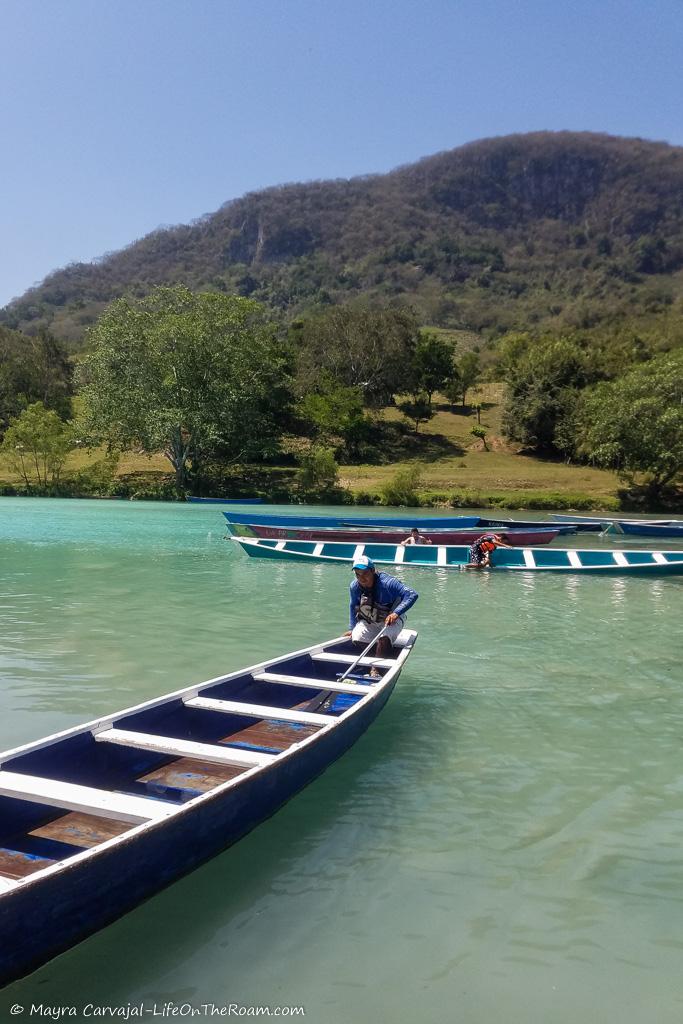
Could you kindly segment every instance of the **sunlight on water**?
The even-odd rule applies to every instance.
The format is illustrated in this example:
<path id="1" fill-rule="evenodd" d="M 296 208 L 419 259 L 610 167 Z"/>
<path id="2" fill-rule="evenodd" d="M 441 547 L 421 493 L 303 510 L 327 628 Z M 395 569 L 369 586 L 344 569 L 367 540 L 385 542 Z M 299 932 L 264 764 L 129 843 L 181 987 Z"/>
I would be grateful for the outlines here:
<path id="1" fill-rule="evenodd" d="M 679 1023 L 682 1017 L 683 889 L 683 687 L 681 630 L 683 579 L 468 573 L 402 567 L 395 572 L 421 592 L 409 623 L 420 630 L 418 645 L 385 712 L 349 753 L 281 811 L 229 851 L 3 994 L 4 1003 L 206 1002 L 305 1006 L 307 1019 L 322 1022 L 456 1020 L 470 1024 L 597 1021 Z M 220 507 L 0 499 L 0 750 L 153 696 L 336 635 L 347 627 L 348 567 L 252 561 L 225 540 Z"/>

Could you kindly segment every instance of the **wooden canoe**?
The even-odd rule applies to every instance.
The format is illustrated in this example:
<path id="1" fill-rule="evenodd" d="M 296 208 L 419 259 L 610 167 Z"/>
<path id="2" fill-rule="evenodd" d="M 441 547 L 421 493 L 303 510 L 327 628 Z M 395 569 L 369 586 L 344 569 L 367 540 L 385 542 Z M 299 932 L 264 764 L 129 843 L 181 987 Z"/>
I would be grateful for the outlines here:
<path id="1" fill-rule="evenodd" d="M 0 754 L 0 984 L 18 978 L 108 923 L 240 838 L 307 784 L 352 745 L 385 705 L 418 634 L 405 628 L 387 659 L 364 658 L 357 672 L 366 673 L 375 665 L 381 677 L 339 681 L 359 653 L 344 636 L 187 688 Z"/>
<path id="2" fill-rule="evenodd" d="M 427 545 L 405 547 L 398 545 L 371 543 L 349 543 L 253 539 L 241 537 L 230 537 L 251 557 L 284 560 L 336 562 L 348 564 L 364 554 L 380 565 L 408 565 L 418 567 L 449 569 L 465 569 L 469 558 L 469 550 L 467 546 Z M 599 549 L 578 550 L 559 548 L 499 548 L 493 553 L 492 568 L 519 571 L 549 571 L 571 573 L 610 573 L 623 575 L 646 574 L 652 575 L 683 574 L 683 549 L 676 551 L 658 551 Z"/>
<path id="3" fill-rule="evenodd" d="M 345 529 L 319 529 L 292 528 L 254 524 L 249 526 L 236 524 L 231 531 L 239 536 L 252 536 L 264 539 L 281 539 L 327 541 L 371 542 L 399 544 L 409 533 L 405 528 L 401 530 L 349 528 Z M 493 530 L 480 527 L 466 530 L 431 530 L 421 531 L 421 536 L 433 544 L 468 545 L 486 534 L 491 534 Z M 507 531 L 506 535 L 510 544 L 516 547 L 548 544 L 560 534 L 560 529 L 544 528 L 545 529 Z"/>

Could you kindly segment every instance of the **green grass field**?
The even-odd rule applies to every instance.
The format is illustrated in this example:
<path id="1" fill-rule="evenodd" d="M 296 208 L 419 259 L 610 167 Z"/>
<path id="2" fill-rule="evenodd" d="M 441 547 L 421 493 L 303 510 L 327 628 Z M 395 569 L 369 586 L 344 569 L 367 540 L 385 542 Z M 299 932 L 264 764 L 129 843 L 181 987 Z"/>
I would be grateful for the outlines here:
<path id="1" fill-rule="evenodd" d="M 401 455 L 382 464 L 340 466 L 340 484 L 353 492 L 374 493 L 402 467 L 417 464 L 421 471 L 423 490 L 448 495 L 455 491 L 487 495 L 509 493 L 519 507 L 534 496 L 553 495 L 582 498 L 597 508 L 615 506 L 618 484 L 615 474 L 589 467 L 542 460 L 521 454 L 501 436 L 501 416 L 503 384 L 485 384 L 468 394 L 469 407 L 453 409 L 442 397 L 435 397 L 436 416 L 428 423 L 420 425 L 419 433 L 403 439 Z M 170 464 L 161 454 L 150 457 L 130 452 L 121 457 L 116 475 L 129 479 L 139 477 L 141 482 L 161 482 L 172 474 Z M 62 476 L 73 474 L 102 458 L 102 453 L 79 452 L 71 454 Z M 473 436 L 470 429 L 477 424 L 477 415 L 472 407 L 481 402 L 481 426 L 487 430 L 486 451 L 482 440 Z M 0 460 L 0 483 L 20 483 L 19 478 Z M 384 409 L 381 415 L 388 422 L 403 419 L 397 408 Z M 258 482 L 258 466 L 249 468 L 249 477 Z"/>

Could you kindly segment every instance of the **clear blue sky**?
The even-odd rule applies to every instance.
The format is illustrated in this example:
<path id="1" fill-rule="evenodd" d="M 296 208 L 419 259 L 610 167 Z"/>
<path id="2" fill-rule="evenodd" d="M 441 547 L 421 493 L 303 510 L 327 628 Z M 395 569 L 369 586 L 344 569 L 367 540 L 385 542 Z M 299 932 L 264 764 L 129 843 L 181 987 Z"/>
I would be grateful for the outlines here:
<path id="1" fill-rule="evenodd" d="M 380 172 L 481 137 L 544 129 L 593 130 L 683 144 L 683 0 L 262 0 L 0 0 L 3 43 L 0 64 L 0 123 L 2 127 L 2 187 L 0 191 L 0 305 L 60 266 L 118 249 L 160 225 L 187 222 L 246 192 L 277 183 Z"/>

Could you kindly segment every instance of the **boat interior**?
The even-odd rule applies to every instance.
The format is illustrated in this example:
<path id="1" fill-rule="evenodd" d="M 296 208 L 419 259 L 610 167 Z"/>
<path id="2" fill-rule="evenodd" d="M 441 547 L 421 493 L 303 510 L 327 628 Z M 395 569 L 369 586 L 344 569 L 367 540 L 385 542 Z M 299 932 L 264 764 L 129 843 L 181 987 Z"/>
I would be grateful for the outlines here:
<path id="1" fill-rule="evenodd" d="M 348 640 L 271 663 L 261 671 L 244 672 L 110 718 L 94 729 L 89 727 L 53 741 L 35 745 L 0 762 L 0 891 L 25 877 L 114 838 L 148 820 L 164 817 L 190 800 L 271 761 L 286 750 L 333 724 L 393 667 L 400 651 L 395 648 L 387 659 L 364 657 L 354 673 L 368 673 L 373 666 L 380 672 L 379 680 L 355 674 L 352 679 L 339 680 L 358 657 L 360 651 Z"/>

